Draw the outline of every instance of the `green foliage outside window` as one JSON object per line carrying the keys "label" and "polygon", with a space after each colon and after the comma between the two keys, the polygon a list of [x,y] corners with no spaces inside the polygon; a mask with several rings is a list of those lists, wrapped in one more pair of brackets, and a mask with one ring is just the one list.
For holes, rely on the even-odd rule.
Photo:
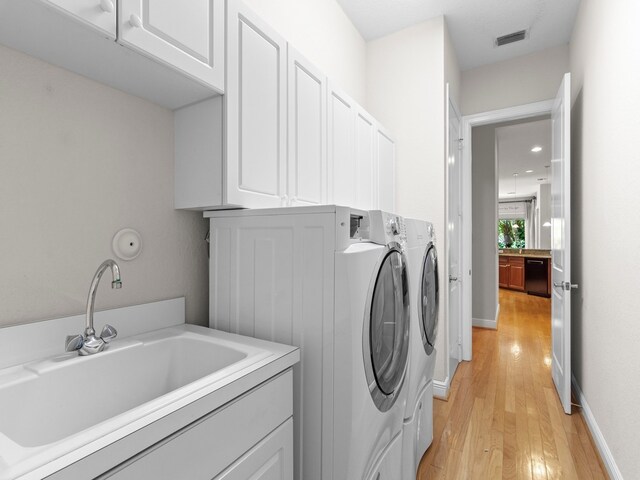
{"label": "green foliage outside window", "polygon": [[525,223],[524,219],[508,220],[504,220],[500,219],[498,223],[498,244],[499,248],[525,248]]}

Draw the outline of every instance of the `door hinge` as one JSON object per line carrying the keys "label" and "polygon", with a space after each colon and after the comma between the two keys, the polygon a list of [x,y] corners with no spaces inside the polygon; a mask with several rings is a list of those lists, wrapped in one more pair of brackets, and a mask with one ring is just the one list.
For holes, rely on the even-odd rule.
{"label": "door hinge", "polygon": [[464,144],[464,140],[463,138],[459,138],[458,141],[458,149],[461,150],[463,149]]}

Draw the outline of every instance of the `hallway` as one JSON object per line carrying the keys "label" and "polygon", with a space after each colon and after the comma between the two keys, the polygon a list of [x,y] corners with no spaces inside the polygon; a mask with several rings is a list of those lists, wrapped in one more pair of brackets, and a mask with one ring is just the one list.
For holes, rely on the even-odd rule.
{"label": "hallway", "polygon": [[607,478],[579,409],[575,407],[571,416],[566,416],[563,412],[551,379],[550,322],[550,300],[521,293],[500,289],[500,312],[498,331],[473,328],[473,361],[460,363],[452,383],[448,401],[434,400],[434,440],[421,462],[417,480],[450,479],[513,479],[582,480]]}

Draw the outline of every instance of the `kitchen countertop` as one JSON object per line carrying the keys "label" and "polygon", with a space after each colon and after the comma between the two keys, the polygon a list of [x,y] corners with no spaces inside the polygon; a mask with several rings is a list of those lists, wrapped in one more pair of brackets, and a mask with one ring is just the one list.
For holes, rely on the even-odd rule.
{"label": "kitchen countertop", "polygon": [[538,258],[545,258],[550,259],[551,255],[550,251],[546,250],[522,249],[502,249],[498,251],[500,256],[513,256],[517,257]]}

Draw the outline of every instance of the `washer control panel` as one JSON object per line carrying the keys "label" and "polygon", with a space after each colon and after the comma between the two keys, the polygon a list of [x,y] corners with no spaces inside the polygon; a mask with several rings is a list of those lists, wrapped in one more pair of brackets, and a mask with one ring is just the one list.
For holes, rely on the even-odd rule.
{"label": "washer control panel", "polygon": [[377,244],[384,245],[394,242],[398,242],[403,246],[406,242],[406,229],[404,219],[398,215],[378,210],[369,212],[370,229],[369,236],[369,241]]}

